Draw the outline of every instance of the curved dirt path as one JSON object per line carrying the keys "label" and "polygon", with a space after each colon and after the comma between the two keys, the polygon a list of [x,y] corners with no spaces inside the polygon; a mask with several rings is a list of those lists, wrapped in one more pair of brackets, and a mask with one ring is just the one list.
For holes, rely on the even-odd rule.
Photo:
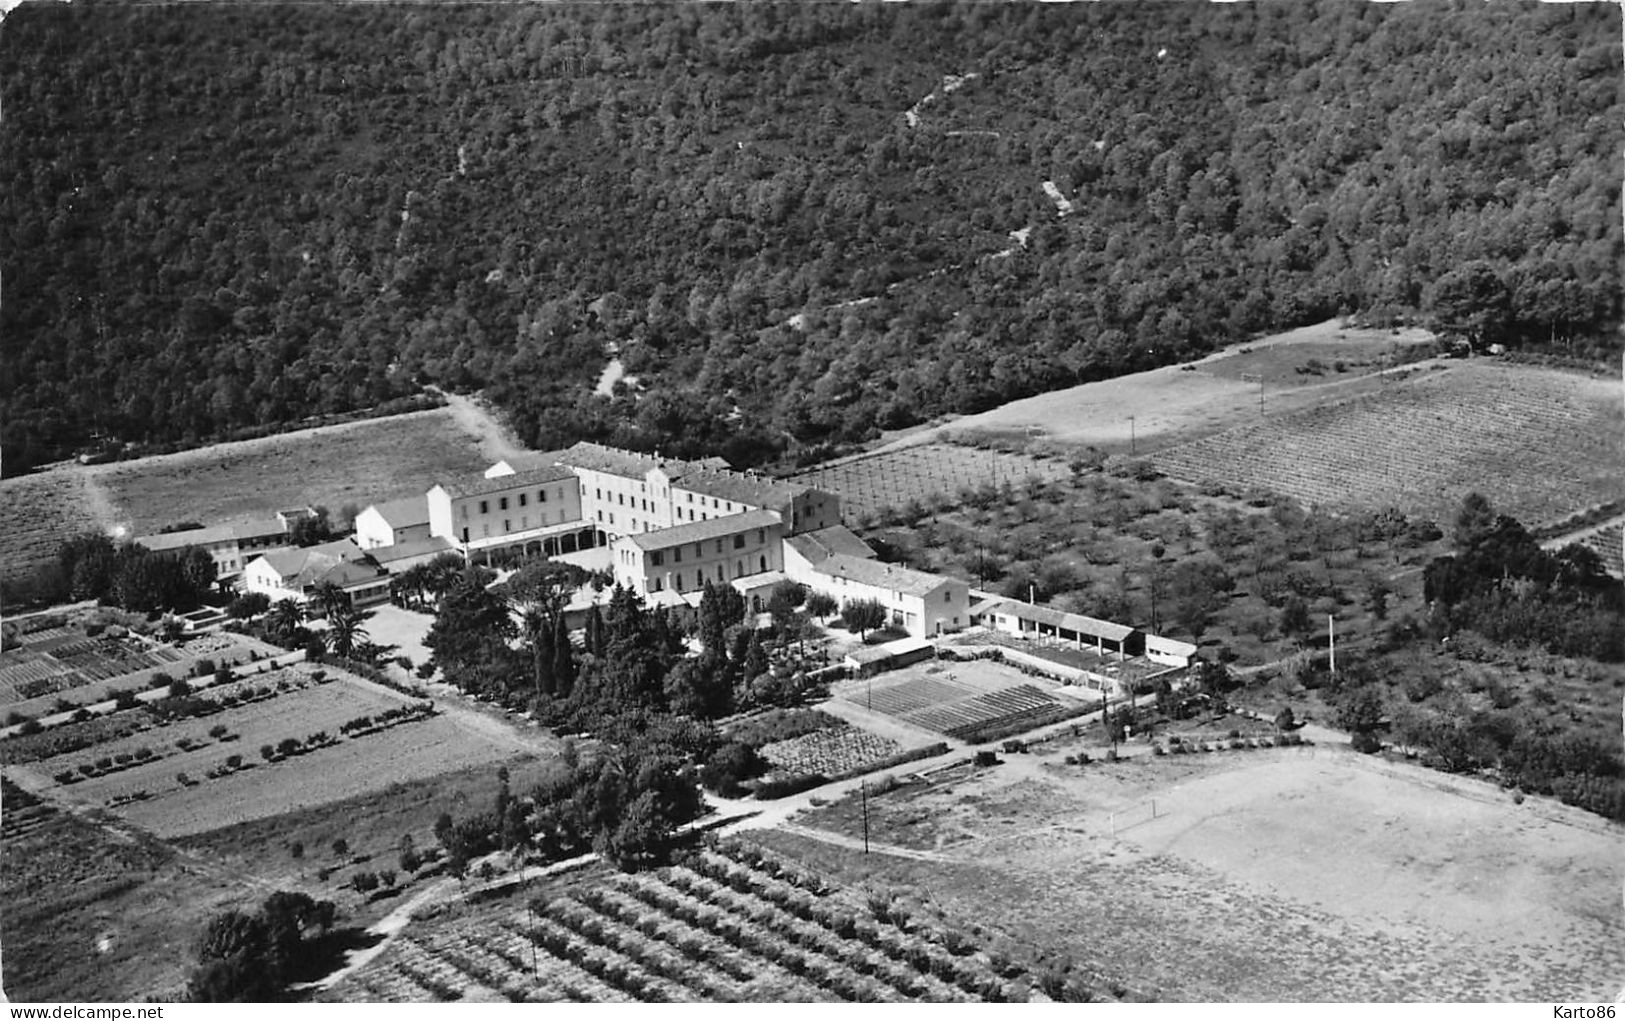
{"label": "curved dirt path", "polygon": [[442,397],[459,425],[468,433],[478,438],[481,449],[489,460],[493,462],[523,455],[529,452],[479,399],[444,391],[430,384],[425,389]]}

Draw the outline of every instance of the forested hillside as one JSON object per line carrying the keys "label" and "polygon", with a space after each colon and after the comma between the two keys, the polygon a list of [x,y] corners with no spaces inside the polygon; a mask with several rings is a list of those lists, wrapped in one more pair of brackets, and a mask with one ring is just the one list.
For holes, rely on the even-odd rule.
{"label": "forested hillside", "polygon": [[[379,403],[431,384],[487,391],[537,447],[586,437],[682,453],[721,452],[744,464],[803,457],[947,410],[971,411],[1033,392],[1186,357],[1228,340],[1342,313],[1431,318],[1476,340],[1606,349],[1620,317],[1620,12],[1613,5],[1276,3],[1135,5],[632,5],[20,7],[0,28],[0,217],[6,301],[0,307],[0,429],[8,474],[69,452],[99,433],[129,441],[198,442],[238,429]],[[645,390],[593,397],[611,343]],[[1063,218],[1044,181],[1074,206]]]}

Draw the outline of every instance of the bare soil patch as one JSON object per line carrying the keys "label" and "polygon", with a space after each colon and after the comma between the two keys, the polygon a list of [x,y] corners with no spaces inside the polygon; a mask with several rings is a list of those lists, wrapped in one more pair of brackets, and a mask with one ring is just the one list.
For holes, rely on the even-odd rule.
{"label": "bare soil patch", "polygon": [[[944,853],[953,864],[868,855],[799,834],[763,833],[763,841],[843,880],[910,888],[954,913],[1005,926],[1012,935],[1042,945],[1074,947],[1097,967],[1156,997],[1185,1000],[1536,1000],[1612,996],[1625,969],[1625,928],[1617,905],[1621,830],[1542,798],[1517,805],[1490,785],[1369,761],[1338,747],[1134,760],[1048,769],[1036,757],[1010,756],[1006,765],[867,799],[873,839]],[[842,804],[803,816],[805,824],[853,836],[856,817]]]}

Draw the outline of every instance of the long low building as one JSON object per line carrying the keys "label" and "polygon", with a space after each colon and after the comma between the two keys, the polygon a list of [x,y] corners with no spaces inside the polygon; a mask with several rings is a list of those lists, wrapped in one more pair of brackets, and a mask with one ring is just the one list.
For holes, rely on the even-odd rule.
{"label": "long low building", "polygon": [[1101,655],[1114,654],[1120,659],[1144,654],[1145,635],[1134,627],[1015,600],[1003,600],[982,609],[981,623],[993,629],[1016,635],[1039,635],[1073,643],[1079,646],[1092,645]]}
{"label": "long low building", "polygon": [[215,561],[217,578],[228,579],[241,573],[250,561],[262,551],[288,545],[290,524],[286,518],[279,516],[230,524],[162,533],[137,537],[134,542],[153,552],[175,552],[192,548],[201,548]]}

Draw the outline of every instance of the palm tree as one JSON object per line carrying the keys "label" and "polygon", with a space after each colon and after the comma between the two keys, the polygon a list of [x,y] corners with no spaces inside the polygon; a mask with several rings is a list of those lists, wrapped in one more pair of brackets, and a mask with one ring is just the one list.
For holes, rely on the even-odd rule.
{"label": "palm tree", "polygon": [[316,585],[312,592],[312,596],[322,610],[324,616],[331,617],[338,612],[349,607],[349,598],[338,585],[329,581],[323,581]]}
{"label": "palm tree", "polygon": [[305,620],[305,612],[303,607],[296,599],[284,599],[274,602],[267,615],[267,622],[273,634],[286,639],[302,626]]}
{"label": "palm tree", "polygon": [[339,658],[351,658],[359,643],[370,641],[370,636],[361,625],[364,617],[347,608],[337,608],[329,614],[326,642],[330,651]]}

